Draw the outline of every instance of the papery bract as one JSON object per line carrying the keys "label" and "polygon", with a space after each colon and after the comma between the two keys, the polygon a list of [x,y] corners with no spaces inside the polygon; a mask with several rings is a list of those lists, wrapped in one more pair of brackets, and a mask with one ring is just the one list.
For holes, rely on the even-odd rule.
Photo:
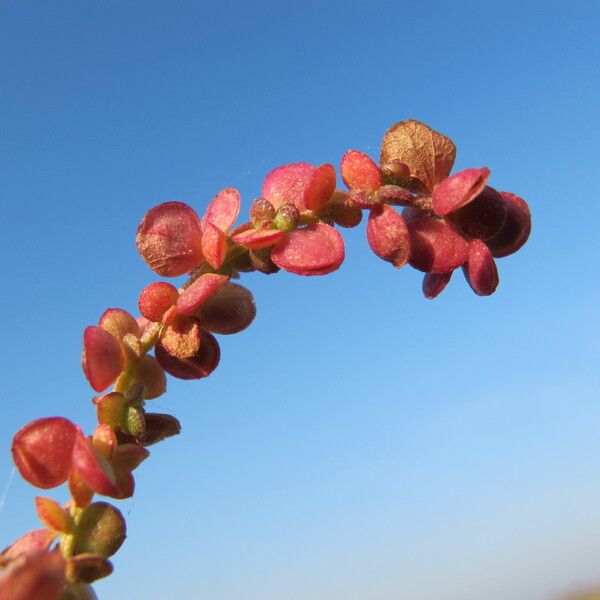
{"label": "papery bract", "polygon": [[271,259],[275,265],[285,270],[296,274],[308,276],[313,275],[324,275],[337,269],[343,262],[345,253],[343,240],[340,234],[331,226],[321,223],[316,223],[290,233],[271,253]]}
{"label": "papery bract", "polygon": [[65,585],[65,565],[64,560],[59,550],[49,552],[35,552],[21,555],[10,562],[6,569],[0,572],[0,599],[5,600],[58,600]]}
{"label": "papery bract", "polygon": [[81,431],[78,432],[73,450],[73,466],[77,471],[87,486],[92,490],[101,494],[113,497],[119,497],[119,491],[116,485],[116,479],[114,471],[108,460],[95,448],[90,440]]}
{"label": "papery bract", "polygon": [[275,209],[286,203],[292,203],[301,211],[306,210],[305,198],[304,197],[305,191],[310,182],[316,167],[308,163],[299,162],[281,166],[268,173],[263,184],[261,196],[271,202]]}
{"label": "papery bract", "polygon": [[207,222],[205,226],[202,239],[202,249],[205,260],[215,269],[219,269],[225,260],[228,247],[226,234],[211,222]]}
{"label": "papery bract", "polygon": [[327,211],[333,221],[341,227],[350,228],[356,227],[362,221],[362,210],[350,199],[349,194],[341,190],[336,190],[327,206]]}
{"label": "papery bract", "polygon": [[21,475],[25,480],[39,488],[46,489],[58,486],[67,480],[71,466],[73,449],[78,431],[77,426],[67,419],[60,417],[50,417],[35,420],[19,430],[13,438],[12,449],[13,459]]}
{"label": "papery bract", "polygon": [[330,164],[323,164],[315,169],[309,181],[304,193],[304,203],[307,209],[312,210],[320,210],[332,196],[335,190],[336,180],[335,168]]}
{"label": "papery bract", "polygon": [[100,318],[98,324],[100,328],[110,333],[118,340],[122,340],[126,334],[132,334],[138,338],[140,334],[140,328],[135,318],[129,313],[123,309],[117,308],[108,308]]}
{"label": "papery bract", "polygon": [[145,417],[146,425],[146,429],[143,438],[140,439],[140,443],[144,446],[151,445],[161,441],[165,439],[179,434],[181,430],[180,422],[173,416],[168,414],[154,413],[146,413]]}
{"label": "papery bract", "polygon": [[35,553],[41,551],[47,551],[52,543],[56,536],[55,532],[50,531],[46,528],[33,530],[28,532],[19,538],[8,547],[1,552],[0,559],[5,560],[14,558],[22,554]]}
{"label": "papery bract", "polygon": [[451,140],[422,123],[412,120],[398,122],[387,130],[382,143],[380,161],[382,165],[395,160],[408,166],[410,179],[407,185],[410,190],[419,192],[432,191],[436,184],[444,180],[449,174],[453,166],[456,154],[456,148]]}
{"label": "papery bract", "polygon": [[98,392],[102,391],[114,382],[123,369],[125,362],[125,357],[122,346],[112,334],[97,326],[89,326],[84,330],[83,342],[84,348],[82,358],[82,364],[85,375],[93,389]]}
{"label": "papery bract", "polygon": [[422,289],[423,293],[426,298],[432,299],[438,296],[445,288],[450,280],[452,275],[452,271],[445,273],[425,273],[423,280]]}
{"label": "papery bract", "polygon": [[186,204],[179,202],[167,202],[154,207],[147,212],[137,230],[136,243],[138,250],[151,269],[156,273],[164,277],[174,277],[192,271],[202,260],[202,235],[200,221],[195,211]]}
{"label": "papery bract", "polygon": [[154,357],[150,355],[145,355],[135,365],[133,372],[131,383],[132,385],[139,384],[143,385],[143,400],[149,400],[154,399],[159,397],[165,393],[167,384],[164,372]]}
{"label": "papery bract", "polygon": [[112,564],[103,556],[99,554],[89,553],[82,553],[67,559],[65,573],[67,580],[72,583],[91,583],[99,579],[110,575],[113,571]]}
{"label": "papery bract", "polygon": [[126,524],[121,512],[113,506],[105,502],[94,502],[84,510],[79,519],[74,534],[75,541],[74,548],[74,554],[88,553],[99,554],[105,557],[109,557],[117,551],[124,541],[126,536]]}
{"label": "papery bract", "polygon": [[232,227],[239,214],[241,202],[239,192],[233,188],[225,188],[216,195],[209,204],[201,221],[201,228],[205,233],[208,223],[212,223],[216,228],[225,233]]}
{"label": "papery bract", "polygon": [[193,317],[178,317],[174,323],[166,328],[163,333],[160,341],[162,348],[166,350],[171,356],[181,359],[189,358],[193,356],[200,350],[202,338],[199,320]]}
{"label": "papery bract", "polygon": [[467,239],[480,239],[486,241],[497,234],[505,223],[507,212],[506,205],[501,195],[491,187],[487,186],[472,201],[447,216],[450,221]]}
{"label": "papery bract", "polygon": [[408,261],[411,252],[410,233],[402,216],[394,209],[386,205],[382,205],[370,211],[367,227],[367,237],[369,245],[375,254],[384,260],[390,262],[397,268],[404,266]]}
{"label": "papery bract", "polygon": [[59,503],[50,498],[36,497],[35,499],[36,511],[42,523],[48,528],[57,532],[66,532],[69,527],[69,515]]}
{"label": "papery bract", "polygon": [[265,248],[273,246],[283,239],[285,232],[278,229],[254,229],[254,228],[245,231],[233,236],[232,240],[237,244],[253,250]]}

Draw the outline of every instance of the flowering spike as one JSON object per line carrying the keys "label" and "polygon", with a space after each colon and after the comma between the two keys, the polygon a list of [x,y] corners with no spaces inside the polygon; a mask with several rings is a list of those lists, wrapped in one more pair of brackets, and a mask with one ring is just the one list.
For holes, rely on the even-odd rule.
{"label": "flowering spike", "polygon": [[463,271],[470,286],[477,295],[484,296],[491,295],[495,290],[499,282],[498,271],[493,257],[487,246],[480,240],[471,240],[469,244],[468,258],[463,267]]}
{"label": "flowering spike", "polygon": [[444,180],[435,187],[432,197],[433,209],[437,215],[443,216],[457,210],[466,205],[474,199],[483,191],[490,174],[490,170],[485,167],[479,169],[475,168],[471,168],[463,170],[451,176]]}
{"label": "flowering spike", "polygon": [[445,288],[450,280],[452,275],[452,271],[445,273],[425,273],[423,280],[422,288],[424,296],[429,299],[432,299],[438,296]]}
{"label": "flowering spike", "polygon": [[350,190],[362,190],[371,193],[377,191],[382,184],[381,175],[378,167],[369,156],[361,152],[354,150],[348,150],[342,158],[341,165],[341,172],[343,181]]}
{"label": "flowering spike", "polygon": [[339,268],[343,261],[345,256],[343,239],[337,230],[327,224],[316,223],[290,233],[272,252],[271,259],[277,266],[292,273],[306,276],[327,274]]}
{"label": "flowering spike", "polygon": [[145,287],[141,292],[138,301],[138,306],[141,314],[150,321],[155,322],[160,322],[165,312],[177,302],[179,295],[176,287],[166,282],[155,282]]}
{"label": "flowering spike", "polygon": [[307,209],[304,198],[305,191],[310,182],[316,167],[308,163],[299,162],[281,166],[268,173],[263,184],[261,196],[271,202],[276,210],[283,204],[288,203],[294,204],[301,212]]}
{"label": "flowering spike", "polygon": [[400,268],[408,262],[411,248],[409,231],[401,215],[394,209],[386,205],[382,205],[370,211],[367,227],[367,237],[369,245],[375,254],[384,260],[393,264],[396,268]]}
{"label": "flowering spike", "polygon": [[177,310],[180,315],[193,315],[201,306],[205,302],[217,293],[221,287],[227,283],[229,276],[211,273],[206,273],[199,277],[182,292],[177,302]]}
{"label": "flowering spike", "polygon": [[501,229],[490,239],[486,240],[486,244],[490,249],[494,257],[503,257],[514,253],[520,249],[527,240],[530,234],[531,228],[531,214],[527,203],[521,198],[509,192],[499,192],[504,201],[507,212],[505,221]]}
{"label": "flowering spike", "polygon": [[138,250],[145,261],[154,272],[164,277],[175,277],[191,271],[202,261],[201,228],[199,219],[195,211],[186,204],[179,202],[166,202],[149,210],[144,217],[137,230],[136,243]]}
{"label": "flowering spike", "polygon": [[225,233],[229,231],[239,214],[241,202],[239,192],[233,188],[225,188],[218,193],[209,204],[202,219],[201,224],[202,231],[205,232],[208,223],[212,223],[218,229]]}
{"label": "flowering spike", "polygon": [[412,120],[397,122],[387,130],[382,143],[380,161],[382,165],[394,160],[403,163],[409,168],[410,180],[406,185],[411,191],[424,192],[432,192],[436,184],[444,180],[449,174],[452,168],[456,154],[456,148],[451,140],[422,123]]}
{"label": "flowering spike", "polygon": [[85,329],[83,339],[84,347],[82,359],[82,364],[85,375],[93,389],[98,392],[102,391],[114,382],[123,369],[125,361],[125,356],[121,345],[114,336],[100,327],[90,326]]}
{"label": "flowering spike", "polygon": [[158,361],[164,370],[171,375],[180,379],[200,379],[208,376],[217,368],[220,358],[220,349],[217,341],[210,333],[203,331],[200,348],[196,355],[183,359],[178,358],[172,355],[166,350],[161,341],[156,345],[155,354]]}
{"label": "flowering spike", "polygon": [[48,528],[56,532],[66,532],[69,528],[69,514],[63,509],[59,503],[52,499],[37,496],[35,499],[36,511],[41,522]]}
{"label": "flowering spike", "polygon": [[13,439],[12,450],[13,459],[22,477],[34,486],[44,489],[54,488],[67,480],[71,466],[72,454],[77,434],[77,426],[67,419],[60,417],[51,417],[36,420],[25,426],[17,432]]}
{"label": "flowering spike", "polygon": [[336,184],[336,177],[335,168],[330,164],[324,164],[315,169],[307,186],[304,192],[304,203],[307,209],[316,211],[321,209],[328,201],[334,193]]}
{"label": "flowering spike", "polygon": [[202,326],[213,333],[222,334],[232,334],[240,332],[251,324],[256,314],[256,308],[252,294],[246,287],[233,283],[229,283],[207,302],[195,313]]}
{"label": "flowering spike", "polygon": [[228,248],[227,243],[227,237],[225,233],[211,222],[207,222],[204,231],[202,239],[202,251],[207,262],[215,269],[219,269],[222,265],[226,257]]}

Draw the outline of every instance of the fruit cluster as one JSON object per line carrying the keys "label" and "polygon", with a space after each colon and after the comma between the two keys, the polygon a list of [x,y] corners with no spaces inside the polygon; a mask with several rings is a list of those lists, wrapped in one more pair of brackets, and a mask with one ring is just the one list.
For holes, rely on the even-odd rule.
{"label": "fruit cluster", "polygon": [[280,269],[303,276],[325,275],[340,268],[346,254],[339,228],[356,227],[368,210],[367,239],[374,254],[398,268],[408,264],[424,273],[423,292],[430,299],[442,292],[455,269],[461,267],[475,294],[488,295],[495,291],[499,276],[494,259],[515,253],[529,237],[531,222],[528,206],[520,197],[488,187],[489,168],[470,168],[451,175],[456,149],[450,139],[413,120],[394,124],[384,136],[379,166],[364,153],[349,149],[341,160],[341,176],[347,190],[338,189],[334,166],[297,163],[277,167],[266,176],[259,198],[250,205],[249,221],[235,227],[241,204],[239,193],[230,187],[216,194],[201,219],[191,207],[181,202],[166,202],[148,210],[138,228],[135,242],[143,259],[157,275],[167,278],[190,275],[179,288],[163,280],[148,284],[138,296],[139,318],[120,308],[110,308],[83,335],[82,370],[94,391],[98,425],[89,437],[69,419],[54,417],[37,419],[22,428],[13,438],[12,457],[22,477],[37,488],[48,489],[67,483],[71,498],[64,507],[51,498],[37,497],[34,505],[44,527],[27,533],[0,554],[0,600],[60,600],[96,598],[89,584],[113,571],[109,559],[125,541],[125,520],[118,509],[105,501],[93,501],[96,494],[120,500],[133,496],[135,485],[132,473],[149,455],[148,446],[180,432],[180,424],[172,415],[147,412],[145,404],[166,391],[166,374],[182,379],[199,379],[212,374],[220,361],[220,349],[216,336],[237,333],[249,326],[257,313],[251,291],[235,282],[242,272],[276,273]]}

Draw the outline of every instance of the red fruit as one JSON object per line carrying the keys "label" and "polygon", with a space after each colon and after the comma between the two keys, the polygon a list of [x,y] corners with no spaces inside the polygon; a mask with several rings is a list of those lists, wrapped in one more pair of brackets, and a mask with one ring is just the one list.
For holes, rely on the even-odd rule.
{"label": "red fruit", "polygon": [[429,216],[415,208],[408,208],[402,211],[410,233],[411,243],[411,254],[409,262],[415,268],[424,272],[443,273],[449,272],[460,266],[466,261],[468,253],[468,243],[455,230],[442,220]]}
{"label": "red fruit", "polygon": [[397,268],[404,266],[408,261],[411,249],[410,240],[410,234],[403,218],[396,210],[386,205],[382,205],[371,210],[369,216],[367,227],[367,237],[369,245],[375,254],[384,260],[390,262]]}
{"label": "red fruit", "polygon": [[135,318],[130,313],[123,309],[117,308],[108,308],[102,315],[99,320],[99,327],[112,334],[118,341],[122,340],[125,335],[130,334],[140,337],[140,328]]}
{"label": "red fruit", "polygon": [[211,222],[207,222],[204,231],[202,239],[202,250],[206,261],[215,269],[219,269],[222,265],[227,255],[228,246],[227,241],[227,235],[220,229]]}
{"label": "red fruit", "polygon": [[463,265],[463,271],[470,286],[477,295],[484,296],[491,295],[495,290],[499,282],[498,271],[493,257],[487,246],[480,240],[472,240],[469,245],[468,258],[467,262]]}
{"label": "red fruit", "polygon": [[457,210],[468,203],[479,195],[484,188],[490,173],[489,169],[484,167],[479,169],[475,168],[466,169],[455,174],[445,179],[436,186],[433,192],[432,198],[433,208],[437,215],[443,216]]}
{"label": "red fruit", "polygon": [[177,310],[180,315],[192,315],[205,302],[217,293],[221,287],[227,283],[229,277],[224,275],[208,273],[200,276],[189,286],[182,292],[177,302]]}
{"label": "red fruit", "polygon": [[73,451],[73,466],[79,473],[82,479],[89,488],[94,491],[101,494],[113,497],[119,497],[119,492],[116,486],[116,479],[114,471],[112,467],[108,461],[99,451],[95,449],[90,439],[84,436],[83,432],[79,431],[77,435]]}
{"label": "red fruit", "polygon": [[125,356],[121,344],[112,334],[98,326],[90,326],[85,329],[83,339],[84,347],[82,359],[82,365],[85,375],[93,389],[98,392],[103,391],[117,379],[125,364]]}
{"label": "red fruit", "polygon": [[285,236],[285,232],[277,229],[249,229],[232,237],[233,242],[249,249],[260,249],[272,246],[279,242]]}
{"label": "red fruit", "polygon": [[158,361],[164,370],[172,376],[182,379],[198,379],[206,377],[212,373],[218,365],[220,358],[220,349],[217,340],[209,333],[203,330],[200,348],[196,355],[185,359],[180,359],[173,356],[162,346],[162,341],[157,344],[155,348],[155,354]]}
{"label": "red fruit", "polygon": [[382,184],[381,175],[379,169],[372,159],[364,153],[354,150],[348,150],[342,158],[341,165],[341,169],[342,179],[349,189],[354,190],[363,190],[371,193],[377,191]]}
{"label": "red fruit", "polygon": [[531,228],[531,214],[527,203],[521,198],[509,192],[499,192],[504,201],[507,212],[505,221],[501,229],[491,238],[486,240],[486,244],[490,249],[493,255],[498,258],[510,255],[519,250],[527,240],[530,234]]}
{"label": "red fruit", "polygon": [[208,223],[212,223],[217,228],[225,233],[229,231],[239,214],[241,202],[239,192],[233,188],[225,188],[216,195],[209,204],[205,212],[201,222],[202,231],[204,232]]}
{"label": "red fruit", "polygon": [[155,322],[160,322],[164,314],[171,306],[177,302],[179,295],[177,288],[169,283],[163,282],[155,282],[145,287],[141,292],[138,301],[138,306],[141,314],[150,321]]}
{"label": "red fruit", "polygon": [[252,294],[247,288],[237,284],[230,283],[225,286],[214,296],[200,307],[196,314],[203,328],[218,334],[232,334],[240,332],[251,324],[256,314],[256,308]]}
{"label": "red fruit", "polygon": [[203,260],[201,240],[202,236],[200,221],[195,211],[186,204],[179,202],[166,202],[149,210],[138,227],[136,238],[136,243],[138,250],[151,269],[158,274],[165,277],[175,277],[192,271]]}
{"label": "red fruit", "polygon": [[335,168],[330,164],[324,164],[315,169],[307,186],[304,193],[304,202],[307,209],[312,210],[319,210],[325,205],[334,193],[336,184],[336,179]]}
{"label": "red fruit", "polygon": [[281,166],[268,173],[263,184],[261,196],[271,202],[275,209],[286,203],[293,203],[301,212],[307,209],[305,202],[304,195],[306,189],[309,185],[316,167],[308,163],[299,162]]}
{"label": "red fruit", "polygon": [[432,299],[438,296],[443,291],[450,280],[452,275],[452,271],[447,273],[426,273],[424,276],[422,287],[423,292],[426,298]]}
{"label": "red fruit", "polygon": [[23,478],[34,486],[44,489],[52,488],[64,483],[67,479],[71,470],[73,449],[78,430],[77,426],[67,419],[60,417],[49,417],[35,420],[22,428],[14,436],[11,449],[14,462]]}
{"label": "red fruit", "polygon": [[448,215],[447,219],[452,222],[467,239],[476,239],[487,240],[499,232],[505,221],[507,212],[505,203],[499,193],[487,185],[482,192],[473,200],[458,210]]}
{"label": "red fruit", "polygon": [[323,223],[316,223],[289,233],[286,237],[272,252],[271,259],[275,265],[289,272],[305,276],[326,274],[338,269],[345,257],[343,238],[333,227]]}
{"label": "red fruit", "polygon": [[65,562],[60,552],[56,550],[52,552],[37,552],[23,555],[10,562],[6,569],[0,571],[0,599],[5,600],[58,600],[65,585]]}

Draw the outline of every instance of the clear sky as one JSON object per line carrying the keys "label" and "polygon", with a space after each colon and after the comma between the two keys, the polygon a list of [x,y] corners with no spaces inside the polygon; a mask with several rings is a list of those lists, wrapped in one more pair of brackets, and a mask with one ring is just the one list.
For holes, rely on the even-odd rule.
{"label": "clear sky", "polygon": [[240,188],[247,209],[270,168],[292,161],[336,163],[349,147],[377,156],[383,131],[398,119],[417,118],[453,138],[458,147],[457,168],[490,166],[492,186],[521,194],[533,207],[533,236],[520,253],[500,261],[501,283],[494,297],[476,298],[459,275],[439,299],[427,302],[420,293],[421,274],[407,267],[398,272],[368,251],[363,226],[346,233],[347,259],[340,271],[323,278],[251,274],[243,282],[254,291],[259,313],[251,329],[222,341],[222,364],[211,378],[198,382],[169,381],[169,394],[153,402],[157,412],[173,412],[183,423],[182,435],[153,448],[151,457],[136,473],[137,495],[119,505],[128,518],[128,540],[114,559],[115,574],[96,586],[101,599],[327,600],[546,600],[572,586],[600,581],[600,423],[598,234],[599,42],[600,3],[594,2],[177,2],[0,0],[0,260],[2,329],[0,395],[0,494],[8,487],[0,513],[0,546],[38,524],[33,507],[34,488],[14,477],[8,449],[14,431],[37,416],[65,415],[90,430],[94,423],[91,392],[80,370],[81,332],[110,305],[135,311],[138,290],[156,279],[138,256],[133,243],[136,225],[151,205],[176,198],[202,211],[215,192],[228,185]]}

